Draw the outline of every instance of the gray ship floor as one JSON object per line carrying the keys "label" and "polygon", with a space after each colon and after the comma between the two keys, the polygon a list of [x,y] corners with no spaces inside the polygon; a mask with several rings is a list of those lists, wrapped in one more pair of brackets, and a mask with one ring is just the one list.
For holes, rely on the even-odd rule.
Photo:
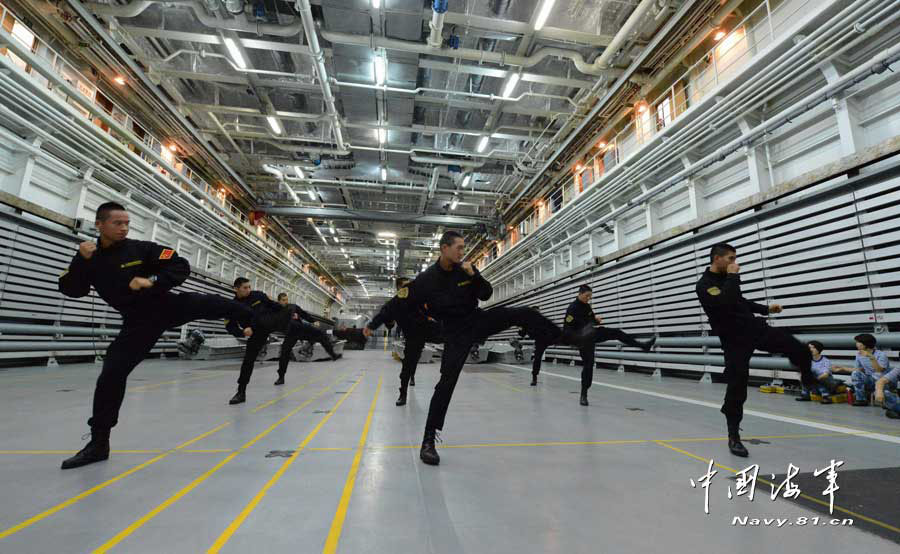
{"label": "gray ship floor", "polygon": [[[844,471],[869,470],[877,491],[879,469],[899,466],[900,426],[877,409],[797,403],[788,396],[750,392],[742,431],[752,456],[746,460],[729,455],[718,408],[725,386],[597,370],[588,408],[578,406],[578,367],[546,364],[538,387],[530,388],[528,368],[510,365],[467,366],[457,386],[439,449],[442,465],[427,467],[418,460],[418,447],[439,364],[422,364],[407,407],[395,407],[398,364],[381,349],[347,352],[339,362],[291,363],[285,387],[273,387],[274,365],[258,366],[245,405],[227,406],[237,375],[237,361],[147,360],[132,375],[109,461],[61,472],[59,461],[81,447],[98,366],[93,363],[0,370],[0,498],[0,552],[307,552],[424,553],[753,552],[770,551],[897,553],[900,540],[900,520],[842,500],[843,489],[835,491],[833,516],[787,500],[770,500],[771,474],[784,474],[792,463],[806,474],[841,459],[836,485]],[[728,498],[729,487],[737,492],[734,473],[759,463],[759,480],[752,502],[746,494]],[[801,490],[809,502],[828,503],[826,475],[820,475],[813,488]],[[717,472],[706,490],[699,484],[712,458]],[[786,520],[782,527],[765,522],[770,518]]]}

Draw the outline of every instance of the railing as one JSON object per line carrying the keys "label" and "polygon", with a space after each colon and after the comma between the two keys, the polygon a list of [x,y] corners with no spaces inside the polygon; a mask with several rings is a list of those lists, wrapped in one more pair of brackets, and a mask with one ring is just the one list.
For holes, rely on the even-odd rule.
{"label": "railing", "polygon": [[[784,3],[773,11],[768,1],[763,2],[738,23],[696,62],[674,81],[670,87],[651,102],[641,101],[635,105],[633,119],[622,129],[609,138],[599,137],[594,153],[586,160],[577,163],[573,170],[572,179],[550,194],[536,202],[534,211],[523,219],[502,242],[498,241],[476,264],[480,269],[485,267],[500,257],[520,240],[535,231],[566,205],[575,200],[584,192],[598,183],[605,173],[634,154],[670,125],[690,107],[735,76],[764,46],[775,41],[776,33],[794,21],[793,16],[814,2],[810,0],[798,4]],[[780,21],[773,24],[773,17]]]}
{"label": "railing", "polygon": [[[250,224],[249,218],[236,206],[227,200],[227,194],[224,188],[210,185],[185,163],[177,154],[177,146],[171,141],[167,145],[147,131],[145,127],[126,111],[116,104],[45,41],[34,33],[4,5],[0,3],[0,29],[31,51],[33,55],[45,61],[53,71],[79,91],[80,97],[72,97],[38,73],[26,61],[4,48],[0,48],[0,55],[8,56],[18,68],[35,80],[43,84],[97,126],[136,154],[155,171],[171,179],[170,169],[158,163],[134,142],[104,124],[100,119],[91,117],[91,113],[82,105],[90,102],[94,107],[99,107],[123,127],[140,139],[142,145],[162,157],[182,180],[180,187],[189,194],[194,193],[186,183],[192,183],[202,194],[217,199],[218,205],[207,203],[201,196],[201,201],[208,211],[218,217],[224,224],[229,224],[224,212],[229,213],[241,223],[239,229],[244,238],[275,256],[279,257],[295,271],[305,273],[317,281],[319,276],[306,266],[298,265],[291,260],[292,249],[276,240],[269,238],[264,229]],[[328,292],[340,300],[336,287],[329,287]]]}

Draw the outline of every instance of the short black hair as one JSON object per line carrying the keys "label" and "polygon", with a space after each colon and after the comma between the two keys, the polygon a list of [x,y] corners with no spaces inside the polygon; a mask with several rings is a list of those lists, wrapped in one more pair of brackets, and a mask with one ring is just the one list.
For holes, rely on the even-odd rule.
{"label": "short black hair", "polygon": [[813,340],[813,341],[808,342],[808,346],[809,345],[813,347],[821,354],[824,350],[824,346],[821,342]]}
{"label": "short black hair", "polygon": [[717,243],[711,247],[710,254],[710,262],[714,261],[715,257],[720,256],[724,256],[732,252],[736,253],[736,248],[726,243]]}
{"label": "short black hair", "polygon": [[463,239],[463,236],[459,233],[455,231],[447,231],[442,234],[439,243],[440,247],[447,246],[452,246],[457,238]]}
{"label": "short black hair", "polygon": [[248,283],[251,281],[245,277],[239,277],[234,280],[233,288],[237,288],[241,287],[244,283]]}
{"label": "short black hair", "polygon": [[127,211],[124,206],[116,202],[106,202],[97,207],[96,214],[96,221],[103,221],[107,219],[110,212],[115,211]]}
{"label": "short black hair", "polygon": [[877,343],[876,339],[873,335],[866,333],[860,334],[854,337],[854,341],[861,343],[868,348],[874,349]]}
{"label": "short black hair", "polygon": [[286,292],[282,292],[278,294],[277,299],[279,300],[283,297],[288,297],[288,295]]}
{"label": "short black hair", "polygon": [[578,294],[581,294],[587,292],[592,292],[592,291],[591,287],[585,284],[582,284],[578,289]]}
{"label": "short black hair", "polygon": [[396,282],[396,286],[398,289],[403,287],[409,284],[412,280],[411,278],[405,277],[399,277]]}

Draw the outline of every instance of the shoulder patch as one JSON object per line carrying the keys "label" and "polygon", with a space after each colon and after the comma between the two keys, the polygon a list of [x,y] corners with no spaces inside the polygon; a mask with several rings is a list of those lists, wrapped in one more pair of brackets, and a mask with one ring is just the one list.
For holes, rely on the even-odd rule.
{"label": "shoulder patch", "polygon": [[160,260],[166,260],[171,259],[175,252],[173,249],[163,249],[159,257]]}
{"label": "shoulder patch", "polygon": [[711,295],[712,296],[717,296],[721,294],[721,290],[718,287],[714,286],[707,289],[707,293]]}
{"label": "shoulder patch", "polygon": [[397,295],[396,296],[401,299],[406,299],[408,296],[409,292],[407,287],[403,287],[397,291]]}
{"label": "shoulder patch", "polygon": [[571,315],[567,315],[565,319],[565,320],[567,323],[571,323],[574,319],[575,318]]}

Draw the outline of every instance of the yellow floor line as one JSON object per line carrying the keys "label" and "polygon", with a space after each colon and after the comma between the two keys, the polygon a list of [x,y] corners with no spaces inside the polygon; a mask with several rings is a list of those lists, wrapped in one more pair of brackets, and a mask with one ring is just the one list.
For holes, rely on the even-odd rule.
{"label": "yellow floor line", "polygon": [[512,390],[516,392],[524,392],[524,390],[515,387],[502,382],[496,379],[490,377],[486,375],[480,374],[479,376],[499,386]]}
{"label": "yellow floor line", "polygon": [[[195,437],[175,447],[114,477],[87,490],[28,519],[14,526],[0,532],[0,540],[12,535],[62,510],[131,475],[164,459],[170,455],[202,440],[230,425],[233,421],[227,421],[214,428]],[[307,385],[311,384],[315,381],[310,381]]]}
{"label": "yellow floor line", "polygon": [[319,398],[345,377],[342,375],[329,384],[318,393],[294,409],[235,451],[230,454],[209,470],[204,473],[137,520],[93,551],[93,554],[102,554],[107,552],[170,506],[182,498],[231,461],[241,452],[249,448],[262,439],[302,409]]}
{"label": "yellow floor line", "polygon": [[321,447],[319,448],[311,448],[305,449],[308,451],[352,451],[355,449],[351,447]]}
{"label": "yellow floor line", "polygon": [[227,527],[209,549],[207,553],[218,553],[263,499],[269,490],[273,487],[311,441],[361,381],[361,376],[319,422],[316,426],[305,438],[291,456],[282,465],[262,488]]}
{"label": "yellow floor line", "polygon": [[323,549],[323,553],[332,554],[336,552],[349,506],[364,448],[366,443],[379,394],[383,380],[383,375],[379,379],[375,392],[356,451],[332,524]]}
{"label": "yellow floor line", "polygon": [[[900,528],[891,525],[847,509],[835,504],[833,509],[897,533],[900,533]],[[710,460],[671,445],[663,441],[658,440],[654,443],[700,461],[707,465]],[[823,506],[829,506],[829,503],[802,493],[798,496]],[[742,471],[714,462],[714,466],[721,468],[734,474],[738,474]],[[772,482],[761,477],[757,477],[757,481],[772,486]]]}
{"label": "yellow floor line", "polygon": [[173,384],[182,384],[204,380],[208,380],[216,378],[220,378],[229,374],[228,372],[218,372],[213,375],[205,375],[184,379],[178,379],[151,384],[143,385],[127,389],[127,392],[140,392],[149,390],[166,385]]}

